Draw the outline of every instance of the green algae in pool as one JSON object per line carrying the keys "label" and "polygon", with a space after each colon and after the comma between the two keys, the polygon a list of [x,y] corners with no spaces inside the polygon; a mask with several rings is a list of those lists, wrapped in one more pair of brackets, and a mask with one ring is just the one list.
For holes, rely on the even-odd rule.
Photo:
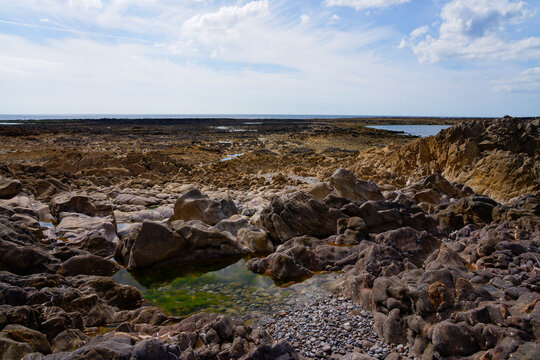
{"label": "green algae in pool", "polygon": [[281,304],[289,304],[309,300],[305,295],[310,292],[312,288],[319,290],[322,282],[328,282],[329,278],[334,279],[335,274],[318,275],[300,284],[295,284],[286,288],[277,286],[270,277],[253,273],[245,268],[246,260],[235,258],[217,260],[182,266],[171,266],[164,268],[154,268],[141,270],[130,273],[126,270],[122,270],[113,276],[115,280],[121,283],[135,286],[141,291],[146,300],[159,307],[169,314],[174,316],[187,315],[202,311],[228,314],[245,320],[259,318],[273,314]]}

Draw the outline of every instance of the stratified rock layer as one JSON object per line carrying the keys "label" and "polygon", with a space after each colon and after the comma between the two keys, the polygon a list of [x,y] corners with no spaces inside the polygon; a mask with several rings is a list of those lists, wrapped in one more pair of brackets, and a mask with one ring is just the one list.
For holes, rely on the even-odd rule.
{"label": "stratified rock layer", "polygon": [[472,188],[475,192],[486,195],[498,200],[507,200],[526,193],[533,193],[540,190],[540,119],[516,119],[508,117],[496,120],[486,120],[462,123],[442,131],[436,136],[414,140],[404,145],[390,145],[382,149],[374,148],[359,155],[357,163],[351,168],[360,178],[372,180],[380,184],[393,184],[401,187],[433,173],[442,173],[446,178],[466,185]]}

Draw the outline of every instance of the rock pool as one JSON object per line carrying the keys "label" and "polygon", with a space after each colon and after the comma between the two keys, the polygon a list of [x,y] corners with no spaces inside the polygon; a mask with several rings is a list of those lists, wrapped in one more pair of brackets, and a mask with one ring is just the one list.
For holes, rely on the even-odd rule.
{"label": "rock pool", "polygon": [[270,277],[253,273],[245,268],[246,259],[230,258],[183,266],[171,266],[164,268],[146,269],[130,273],[124,269],[114,275],[114,279],[121,283],[135,286],[141,291],[146,300],[161,308],[170,315],[183,316],[202,311],[224,313],[245,320],[251,320],[255,322],[263,322],[273,317],[282,307],[301,304],[311,301],[313,297],[318,297],[329,292],[330,288],[337,278],[338,273],[324,273],[318,274],[300,283],[288,284],[276,284]]}

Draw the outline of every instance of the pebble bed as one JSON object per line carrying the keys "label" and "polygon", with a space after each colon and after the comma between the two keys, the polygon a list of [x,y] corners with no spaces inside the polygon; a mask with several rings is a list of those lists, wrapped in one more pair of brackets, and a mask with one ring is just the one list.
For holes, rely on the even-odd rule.
{"label": "pebble bed", "polygon": [[339,359],[348,354],[365,354],[377,359],[384,359],[391,353],[395,354],[393,358],[410,359],[408,346],[401,345],[393,346],[386,344],[378,338],[373,329],[374,320],[369,312],[362,310],[360,306],[348,299],[328,294],[321,294],[309,304],[301,304],[284,308],[274,314],[274,318],[266,321],[263,326],[275,340],[286,340],[293,346],[304,359]]}

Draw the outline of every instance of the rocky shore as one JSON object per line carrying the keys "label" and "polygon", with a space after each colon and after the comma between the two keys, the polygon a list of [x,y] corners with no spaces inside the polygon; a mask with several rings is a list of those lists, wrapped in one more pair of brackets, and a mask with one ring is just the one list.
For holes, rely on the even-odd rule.
{"label": "rocky shore", "polygon": [[[540,119],[468,120],[431,137],[416,139],[370,129],[355,121],[311,121],[291,123],[217,121],[198,124],[185,120],[178,122],[102,122],[29,124],[0,129],[0,327],[0,358],[5,359],[385,359],[537,359],[540,352]],[[246,258],[248,270],[269,276],[283,286],[326,272],[340,272],[331,289],[310,294],[306,302],[277,307],[272,315],[247,323],[225,315],[203,312],[187,316],[177,316],[149,302],[136,287],[116,282],[112,276],[122,269],[141,272],[164,266],[177,266],[233,256]]]}

